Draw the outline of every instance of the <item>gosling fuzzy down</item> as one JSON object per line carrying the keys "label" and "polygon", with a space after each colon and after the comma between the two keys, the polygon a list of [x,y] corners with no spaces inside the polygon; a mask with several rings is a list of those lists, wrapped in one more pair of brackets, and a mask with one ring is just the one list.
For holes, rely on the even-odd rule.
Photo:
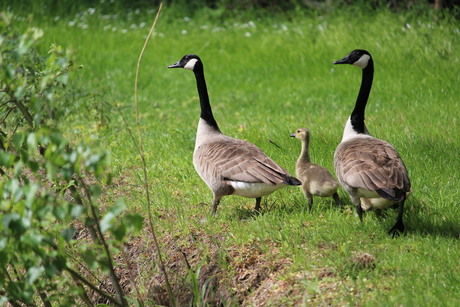
{"label": "gosling fuzzy down", "polygon": [[305,128],[299,128],[289,136],[299,139],[301,142],[301,152],[296,164],[296,176],[302,183],[302,192],[308,200],[310,211],[313,204],[313,196],[326,197],[332,197],[339,208],[341,205],[339,197],[337,192],[339,184],[327,169],[317,164],[311,163],[309,152],[310,131]]}

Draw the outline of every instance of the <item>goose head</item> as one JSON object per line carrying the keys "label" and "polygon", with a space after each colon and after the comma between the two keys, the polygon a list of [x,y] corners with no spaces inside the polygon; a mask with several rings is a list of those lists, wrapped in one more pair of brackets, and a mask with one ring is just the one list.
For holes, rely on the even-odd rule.
{"label": "goose head", "polygon": [[369,52],[365,50],[360,49],[356,49],[349,53],[348,55],[341,59],[334,62],[333,64],[350,64],[358,67],[362,69],[365,69],[368,65],[371,59],[371,56]]}
{"label": "goose head", "polygon": [[188,54],[188,55],[183,56],[183,58],[174,64],[173,65],[169,65],[168,68],[183,68],[185,69],[194,71],[195,67],[197,67],[197,63],[199,63],[198,65],[202,63],[200,59],[197,55],[192,54]]}
{"label": "goose head", "polygon": [[310,134],[310,131],[306,128],[298,128],[294,133],[290,134],[290,137],[294,137],[303,141],[308,139]]}

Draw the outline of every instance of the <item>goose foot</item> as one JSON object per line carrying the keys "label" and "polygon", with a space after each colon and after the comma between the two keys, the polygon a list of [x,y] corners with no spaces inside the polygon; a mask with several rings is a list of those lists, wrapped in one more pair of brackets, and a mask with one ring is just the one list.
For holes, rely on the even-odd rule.
{"label": "goose foot", "polygon": [[403,217],[404,201],[402,201],[399,205],[399,210],[396,222],[394,226],[390,229],[388,233],[394,238],[396,236],[398,236],[402,233],[404,233],[405,227],[403,221]]}
{"label": "goose foot", "polygon": [[388,234],[392,236],[393,238],[400,235],[400,234],[404,233],[405,227],[402,221],[403,220],[398,220],[394,226],[388,231]]}

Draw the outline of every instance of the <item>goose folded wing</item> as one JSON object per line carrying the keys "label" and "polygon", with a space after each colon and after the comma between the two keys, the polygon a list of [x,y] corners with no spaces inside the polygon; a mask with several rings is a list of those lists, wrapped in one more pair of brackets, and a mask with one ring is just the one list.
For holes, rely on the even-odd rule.
{"label": "goose folded wing", "polygon": [[353,187],[376,191],[381,190],[386,191],[387,194],[402,194],[397,191],[406,192],[410,191],[410,184],[406,168],[397,151],[388,143],[377,139],[365,140],[356,141],[343,149],[338,158],[337,164],[340,177],[346,184]]}
{"label": "goose folded wing", "polygon": [[238,181],[252,183],[265,183],[271,185],[275,185],[284,182],[289,176],[288,172],[277,164],[256,146],[250,143],[237,139],[233,139],[224,145],[220,143],[220,146],[216,146],[213,154],[209,156],[215,159],[215,167],[220,171],[223,178],[227,180]]}

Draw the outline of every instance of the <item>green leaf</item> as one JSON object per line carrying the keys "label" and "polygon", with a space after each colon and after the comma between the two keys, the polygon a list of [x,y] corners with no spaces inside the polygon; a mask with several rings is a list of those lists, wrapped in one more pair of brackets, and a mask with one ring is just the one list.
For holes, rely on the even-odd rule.
{"label": "green leaf", "polygon": [[112,230],[112,234],[113,234],[116,240],[121,241],[126,234],[127,230],[127,229],[126,225],[122,223],[122,224]]}
{"label": "green leaf", "polygon": [[12,154],[4,151],[0,151],[0,166],[4,166],[8,168],[12,166],[14,162],[15,158],[16,157]]}
{"label": "green leaf", "polygon": [[110,229],[113,225],[113,221],[116,216],[116,215],[111,212],[106,213],[102,219],[101,218],[100,224],[101,230],[103,233]]}
{"label": "green leaf", "polygon": [[5,248],[7,243],[7,239],[5,238],[0,238],[0,250],[6,249]]}
{"label": "green leaf", "polygon": [[70,227],[62,231],[61,233],[64,238],[67,242],[71,241],[74,236],[75,232],[75,228],[71,225]]}
{"label": "green leaf", "polygon": [[32,284],[43,274],[44,270],[44,268],[42,267],[30,267],[28,271],[28,281],[31,285]]}
{"label": "green leaf", "polygon": [[117,215],[121,214],[127,208],[123,200],[122,199],[118,199],[113,206],[111,206],[108,210],[114,214]]}
{"label": "green leaf", "polygon": [[142,216],[138,214],[128,214],[124,216],[123,217],[123,222],[127,227],[129,232],[136,232],[141,230],[143,226],[143,220],[144,220]]}
{"label": "green leaf", "polygon": [[5,228],[9,228],[9,227],[12,222],[19,221],[20,217],[21,216],[17,213],[12,213],[10,214],[4,214],[2,220],[2,224],[3,224]]}
{"label": "green leaf", "polygon": [[22,242],[30,246],[39,246],[43,240],[43,235],[36,233],[34,233],[28,232],[21,237],[21,242]]}
{"label": "green leaf", "polygon": [[77,218],[83,214],[84,212],[84,207],[80,205],[73,205],[71,209],[70,214],[72,218]]}

